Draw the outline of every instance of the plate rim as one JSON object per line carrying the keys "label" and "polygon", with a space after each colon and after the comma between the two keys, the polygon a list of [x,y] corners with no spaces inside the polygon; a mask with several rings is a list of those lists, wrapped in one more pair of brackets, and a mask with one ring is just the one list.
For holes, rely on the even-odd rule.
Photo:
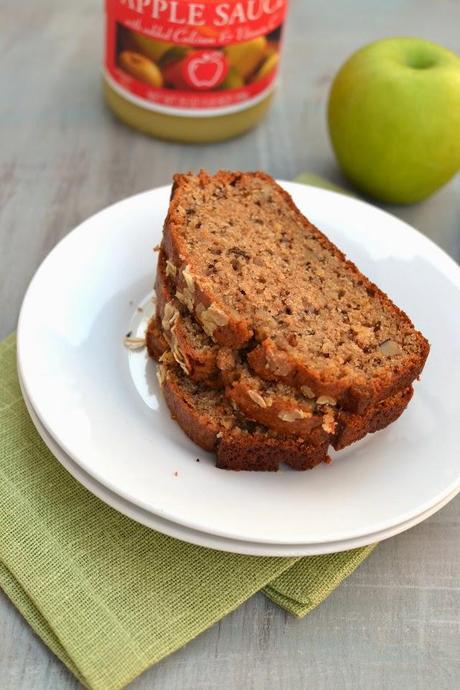
{"label": "plate rim", "polygon": [[[290,192],[290,188],[307,188],[315,195],[337,198],[346,204],[363,206],[375,213],[396,222],[426,247],[433,259],[433,263],[440,273],[448,276],[460,290],[460,267],[448,254],[431,240],[407,223],[388,212],[372,205],[368,202],[333,191],[290,181],[279,180],[280,184]],[[28,388],[22,365],[22,332],[29,294],[33,291],[35,282],[46,268],[48,262],[54,254],[72,236],[86,231],[86,226],[96,222],[99,216],[128,202],[134,203],[143,198],[159,192],[164,193],[172,187],[168,184],[127,197],[98,211],[79,224],[59,241],[39,266],[32,278],[24,297],[19,316],[17,332],[17,364],[28,396],[35,409],[37,409],[33,395]],[[151,511],[144,502],[116,489],[107,478],[101,476],[95,471],[73,455],[57,435],[60,445],[70,458],[97,481],[113,492],[144,510]],[[426,501],[415,509],[406,512],[399,516],[397,524],[401,524],[428,510],[456,490],[460,490],[460,472],[459,475],[432,499]],[[166,510],[160,509],[156,514],[162,518],[191,529],[202,531],[203,527],[193,521],[177,520]],[[340,537],[340,532],[330,536],[334,537],[326,542],[319,539],[310,543],[328,543],[350,538],[359,538],[365,533],[362,527],[348,532],[348,537]],[[211,533],[217,536],[251,543],[251,538],[224,530],[215,529]],[[389,529],[395,524],[394,519],[388,519],[377,524],[374,533]],[[301,541],[289,542],[267,537],[259,543],[271,544],[302,543]],[[54,434],[43,418],[43,423],[48,432]]]}

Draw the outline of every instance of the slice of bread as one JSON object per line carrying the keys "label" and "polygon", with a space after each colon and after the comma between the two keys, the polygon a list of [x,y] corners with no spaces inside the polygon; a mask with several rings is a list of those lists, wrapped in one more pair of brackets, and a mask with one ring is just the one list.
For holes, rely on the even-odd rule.
{"label": "slice of bread", "polygon": [[173,358],[165,355],[159,365],[159,378],[165,399],[172,416],[191,440],[207,451],[215,451],[217,458],[217,467],[224,469],[262,471],[277,471],[280,464],[286,464],[297,470],[309,469],[328,459],[327,455],[328,441],[327,436],[319,429],[306,440],[292,437],[286,438],[268,430],[239,415],[220,391],[211,389],[193,381],[182,371]]}
{"label": "slice of bread", "polygon": [[[181,380],[188,390],[199,390],[202,398],[206,395],[211,407],[211,401],[219,402],[214,415],[219,419],[224,409],[240,420],[246,419],[244,424],[251,422],[258,425],[259,430],[265,425],[275,438],[277,433],[285,437],[293,436],[305,438],[309,443],[313,439],[316,446],[320,441],[331,445],[337,450],[344,448],[368,434],[384,428],[397,419],[405,409],[413,394],[413,389],[410,387],[370,407],[361,415],[340,410],[336,412],[329,404],[308,407],[304,418],[300,415],[291,396],[287,394],[284,403],[286,407],[283,420],[273,413],[282,403],[281,398],[276,399],[274,409],[269,405],[260,404],[261,400],[268,401],[270,396],[274,397],[269,384],[258,380],[245,369],[243,374],[238,371],[239,379],[233,379],[234,375],[228,379],[225,392],[207,388],[204,384],[191,381],[183,371]],[[157,360],[165,354],[166,362],[175,361],[161,330],[161,325],[156,319],[152,319],[146,333],[147,346],[150,356]],[[189,414],[187,425],[180,424],[193,440],[203,447],[203,434],[209,426],[196,419],[197,428],[193,427]],[[238,372],[237,368],[232,366],[231,371]],[[275,394],[281,395],[278,387]],[[179,379],[176,370],[175,379]]]}
{"label": "slice of bread", "polygon": [[254,375],[246,366],[241,355],[226,347],[221,347],[212,341],[198,324],[172,294],[166,273],[168,267],[164,253],[159,253],[156,284],[157,304],[157,319],[161,324],[163,337],[167,342],[176,361],[185,373],[195,381],[203,382],[212,387],[225,388],[225,393],[247,417],[283,434],[306,437],[315,427],[323,425],[327,433],[334,433],[335,426],[333,406],[328,405],[329,399],[317,402],[311,392],[306,395],[304,390],[296,389],[279,382],[267,382]]}
{"label": "slice of bread", "polygon": [[361,412],[371,405],[408,388],[421,371],[429,351],[429,343],[413,326],[406,314],[396,307],[382,291],[372,283],[316,228],[299,212],[289,195],[264,173],[219,172],[214,176],[203,173],[175,176],[169,211],[165,222],[163,244],[167,256],[169,276],[176,286],[176,297],[197,319],[205,331],[216,343],[232,348],[249,347],[248,363],[260,377],[297,387],[309,386],[316,397],[326,395],[335,399],[341,408]]}
{"label": "slice of bread", "polygon": [[297,389],[275,381],[269,382],[253,374],[245,364],[241,355],[225,347],[218,347],[180,303],[173,297],[166,273],[166,259],[161,251],[158,262],[156,286],[158,319],[162,324],[163,334],[177,362],[192,380],[205,382],[212,387],[225,387],[225,393],[247,417],[283,434],[306,437],[315,427],[320,426],[331,436],[331,442],[341,447],[371,432],[382,428],[398,417],[405,408],[412,394],[411,386],[367,408],[364,413],[359,414],[336,410],[336,401],[327,396],[315,397],[312,390],[305,386]]}
{"label": "slice of bread", "polygon": [[326,396],[311,398],[311,391],[294,389],[284,384],[267,382],[252,374],[244,364],[236,367],[233,381],[227,383],[224,394],[236,404],[239,410],[246,416],[284,435],[296,435],[306,438],[315,429],[320,426],[329,436],[331,445],[337,450],[351,444],[368,434],[386,427],[400,416],[406,407],[412,396],[413,390],[411,386],[379,402],[367,407],[363,413],[356,413],[337,408],[333,399]]}

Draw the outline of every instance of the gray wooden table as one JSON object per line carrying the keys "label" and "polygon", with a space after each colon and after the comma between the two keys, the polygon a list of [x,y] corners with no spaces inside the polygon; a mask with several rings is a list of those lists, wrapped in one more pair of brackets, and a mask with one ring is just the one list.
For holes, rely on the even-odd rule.
{"label": "gray wooden table", "polygon": [[[325,105],[331,78],[343,60],[361,44],[389,35],[420,35],[460,52],[460,2],[456,0],[328,0],[291,0],[281,89],[270,115],[258,129],[240,139],[209,147],[185,146],[156,142],[123,127],[106,112],[100,94],[99,62],[102,49],[101,0],[70,2],[0,0],[0,338],[14,329],[23,294],[34,271],[51,248],[81,220],[122,197],[168,182],[174,171],[200,168],[263,168],[286,180],[307,169],[344,185],[333,159],[325,128]],[[294,620],[259,594],[193,642],[141,676],[131,687],[135,689],[190,690],[304,690],[377,689],[452,690],[460,685],[460,496],[425,523],[380,545],[368,561],[321,606],[303,620]],[[0,595],[0,688],[11,690],[68,690],[81,687],[31,631],[8,600]],[[460,176],[424,204],[406,208],[393,206],[390,210],[424,232],[459,261],[460,257]]]}

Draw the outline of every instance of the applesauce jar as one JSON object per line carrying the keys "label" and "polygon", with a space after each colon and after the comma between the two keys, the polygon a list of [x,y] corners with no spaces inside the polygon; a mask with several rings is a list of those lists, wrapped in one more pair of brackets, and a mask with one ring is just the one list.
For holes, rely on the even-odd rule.
{"label": "applesauce jar", "polygon": [[104,93],[109,107],[125,123],[158,138],[195,143],[223,140],[240,134],[258,123],[270,106],[278,70],[282,29],[286,12],[287,0],[148,0],[106,0],[106,41],[104,73]]}

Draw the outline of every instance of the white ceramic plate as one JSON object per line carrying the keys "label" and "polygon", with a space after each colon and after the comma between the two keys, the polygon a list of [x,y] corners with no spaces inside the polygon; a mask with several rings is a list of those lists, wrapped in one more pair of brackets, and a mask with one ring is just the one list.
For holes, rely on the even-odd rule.
{"label": "white ceramic plate", "polygon": [[390,529],[419,516],[440,503],[460,486],[457,427],[460,416],[460,367],[460,269],[445,253],[405,223],[363,202],[328,191],[283,182],[301,209],[407,312],[432,343],[432,351],[414,399],[403,417],[388,429],[371,436],[337,455],[335,463],[301,474],[288,470],[273,474],[223,472],[215,469],[211,457],[193,445],[170,418],[154,379],[153,364],[145,362],[143,377],[147,379],[148,401],[138,393],[129,361],[146,355],[127,352],[121,343],[137,305],[151,289],[155,262],[151,247],[159,241],[171,189],[165,187],[125,200],[92,217],[64,239],[45,260],[32,281],[23,304],[18,329],[18,362],[26,393],[44,425],[66,454],[101,484],[129,502],[160,517],[192,529],[237,540],[273,544],[321,544],[348,540]]}
{"label": "white ceramic plate", "polygon": [[455,496],[457,491],[443,499],[439,504],[412,520],[393,527],[392,529],[345,541],[308,545],[299,544],[290,546],[263,543],[259,544],[246,541],[239,541],[197,531],[163,519],[138,507],[109,490],[88,474],[61,449],[51,435],[47,432],[34,410],[23,388],[25,403],[35,427],[49,449],[69,473],[92,493],[109,505],[130,518],[155,530],[184,541],[209,548],[249,555],[264,556],[279,556],[284,557],[320,555],[347,550],[379,542],[407,530],[426,519],[439,510]]}

